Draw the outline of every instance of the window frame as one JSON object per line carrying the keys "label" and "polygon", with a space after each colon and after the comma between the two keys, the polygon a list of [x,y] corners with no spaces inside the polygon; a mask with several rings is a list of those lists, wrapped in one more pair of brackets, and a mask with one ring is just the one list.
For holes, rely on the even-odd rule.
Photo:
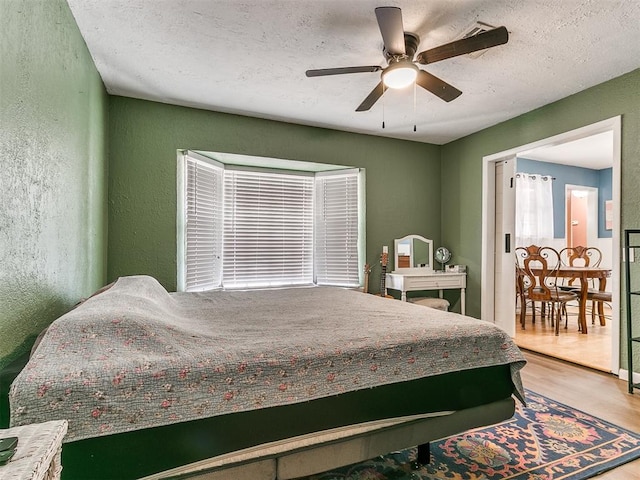
{"label": "window frame", "polygon": [[[357,175],[357,210],[358,220],[357,255],[358,285],[340,285],[346,287],[353,287],[362,286],[364,279],[364,269],[366,253],[366,236],[365,170],[359,168],[299,161],[294,161],[230,154],[217,154],[213,152],[199,152],[188,150],[178,151],[177,172],[177,222],[176,226],[177,244],[177,291],[200,291],[221,288],[225,288],[222,271],[224,258],[222,255],[219,262],[220,274],[220,284],[216,287],[194,288],[187,285],[187,187],[187,165],[189,157],[222,170],[223,175],[226,170],[254,170],[262,172],[284,173],[304,176],[309,175],[321,177],[350,174]],[[315,210],[316,180],[314,180],[312,196],[314,200],[313,219],[313,267],[312,282],[316,285],[316,239]],[[265,166],[270,160],[279,168],[272,168]],[[289,165],[293,166],[290,170],[282,167]],[[286,284],[273,288],[287,288]],[[247,164],[243,165],[244,160]]]}

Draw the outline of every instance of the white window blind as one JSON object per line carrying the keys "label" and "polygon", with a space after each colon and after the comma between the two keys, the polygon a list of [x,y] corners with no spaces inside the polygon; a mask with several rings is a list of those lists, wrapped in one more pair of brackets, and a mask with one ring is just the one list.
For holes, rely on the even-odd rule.
{"label": "white window blind", "polygon": [[313,284],[313,177],[259,171],[227,170],[224,174],[224,213],[223,286],[231,288]]}
{"label": "white window blind", "polygon": [[186,176],[185,231],[186,235],[185,248],[185,274],[184,285],[186,291],[195,291],[212,289],[221,286],[222,277],[223,201],[223,168],[190,156],[185,156]]}
{"label": "white window blind", "polygon": [[316,284],[323,285],[359,286],[358,227],[359,223],[358,206],[358,170],[351,170],[347,173],[335,173],[317,174],[315,182],[315,268]]}
{"label": "white window blind", "polygon": [[[255,168],[240,166],[245,156],[213,153],[214,157],[187,150],[179,155],[177,232],[178,236],[178,290],[195,291],[217,288],[242,288],[320,284],[327,285],[358,286],[364,260],[364,172],[357,169],[324,172],[268,170],[260,166]],[[225,164],[218,160],[217,155],[236,164]],[[247,157],[248,162],[255,161],[254,157]]]}

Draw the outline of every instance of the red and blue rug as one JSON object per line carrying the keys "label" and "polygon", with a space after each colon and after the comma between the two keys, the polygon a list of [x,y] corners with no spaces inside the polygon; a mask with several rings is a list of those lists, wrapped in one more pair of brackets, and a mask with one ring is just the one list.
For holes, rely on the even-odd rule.
{"label": "red and blue rug", "polygon": [[527,407],[517,404],[515,418],[493,426],[474,430],[431,443],[431,464],[419,466],[414,463],[418,449],[414,448],[383,456],[355,465],[313,476],[309,480],[433,480],[439,479],[472,480],[515,479],[522,480],[583,480],[594,476],[640,457],[640,435],[527,390]]}

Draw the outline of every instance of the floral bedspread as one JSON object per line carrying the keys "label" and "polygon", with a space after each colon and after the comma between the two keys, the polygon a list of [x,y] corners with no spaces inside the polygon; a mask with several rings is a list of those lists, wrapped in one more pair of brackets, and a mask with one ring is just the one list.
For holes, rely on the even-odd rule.
{"label": "floral bedspread", "polygon": [[250,291],[219,291],[203,293],[168,293],[154,278],[146,276],[122,277],[111,287],[53,322],[25,368],[13,382],[10,392],[11,426],[64,418],[70,423],[65,442],[242,411],[311,400],[326,396],[465,369],[510,363],[517,396],[523,397],[519,373],[526,360],[507,334],[492,324],[464,316],[338,288],[324,287]]}

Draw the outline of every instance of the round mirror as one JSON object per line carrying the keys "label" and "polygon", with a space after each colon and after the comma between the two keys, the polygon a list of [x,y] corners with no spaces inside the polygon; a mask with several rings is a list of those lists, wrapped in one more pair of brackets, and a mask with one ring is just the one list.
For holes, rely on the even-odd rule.
{"label": "round mirror", "polygon": [[451,254],[449,250],[445,247],[441,247],[437,248],[434,255],[436,260],[437,261],[441,264],[442,268],[442,270],[444,270],[444,266],[451,258]]}

